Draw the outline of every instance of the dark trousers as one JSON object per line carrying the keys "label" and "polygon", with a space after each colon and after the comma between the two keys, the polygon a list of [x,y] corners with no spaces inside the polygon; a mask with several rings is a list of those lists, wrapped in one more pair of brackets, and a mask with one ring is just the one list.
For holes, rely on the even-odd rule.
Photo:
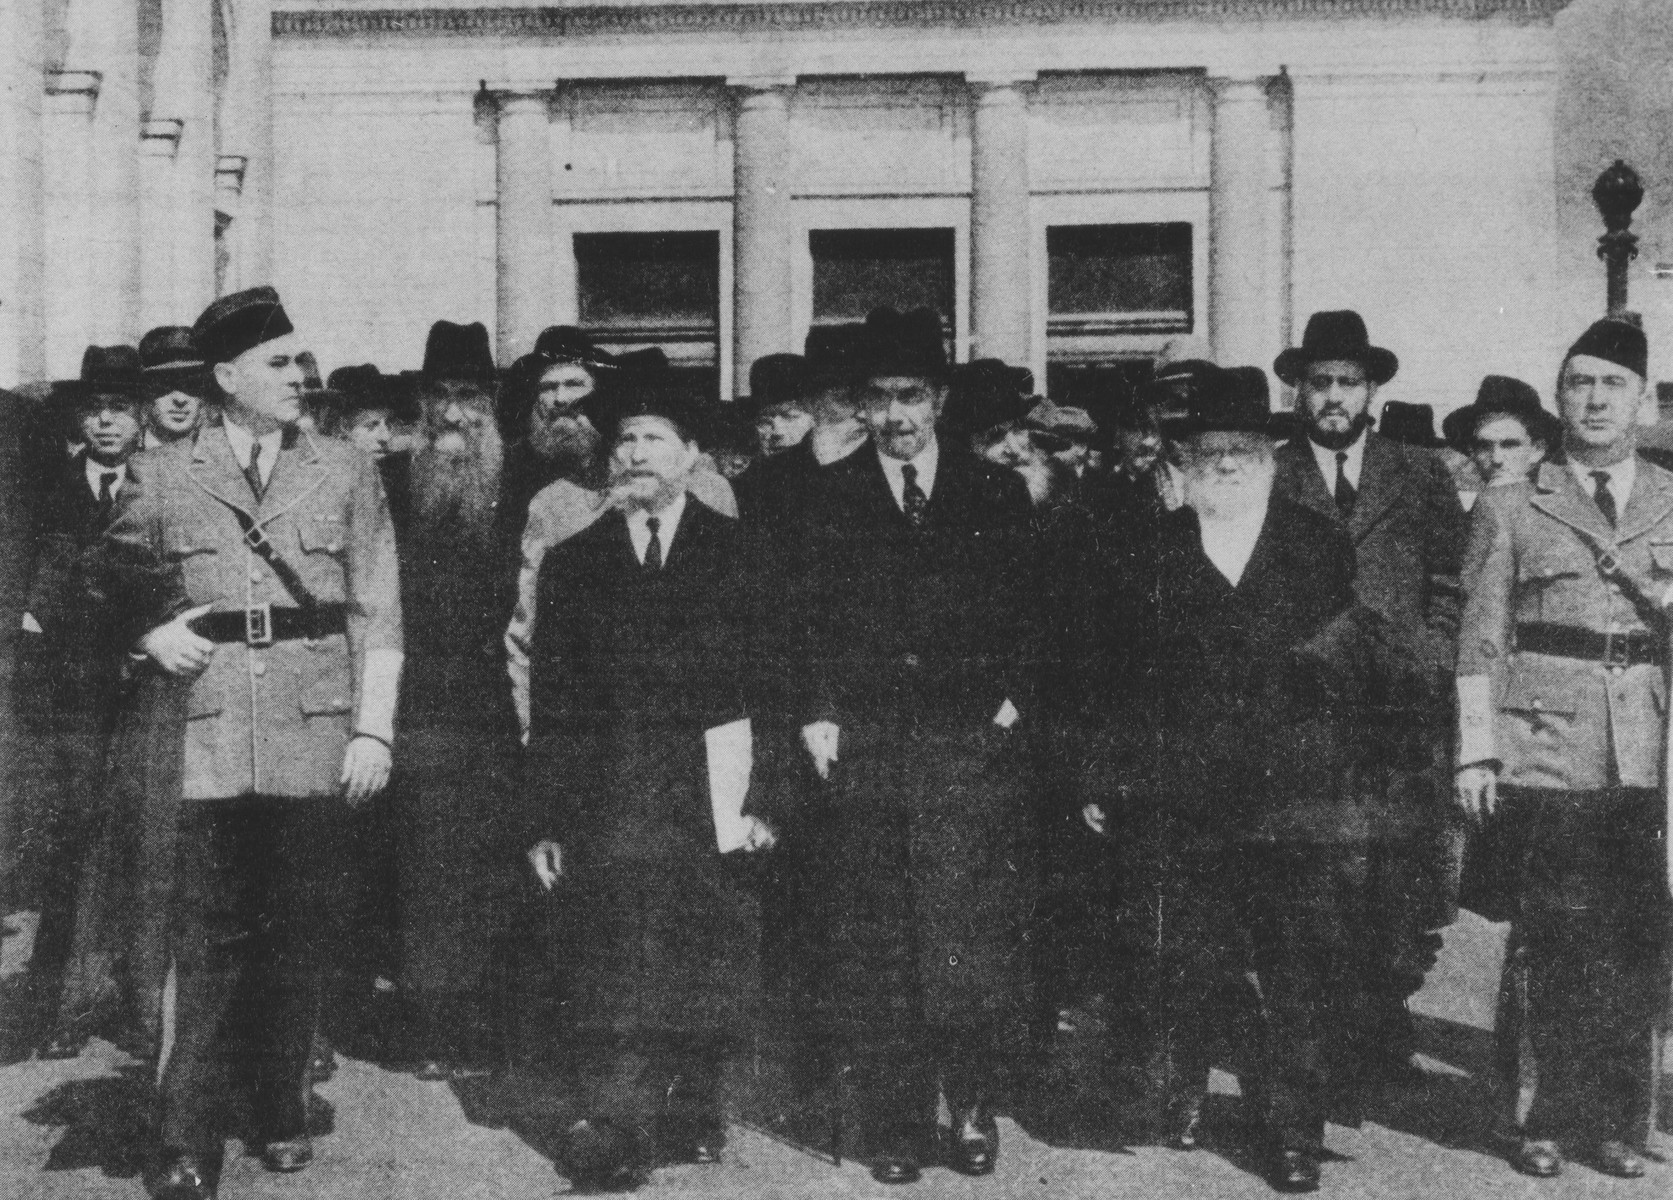
{"label": "dark trousers", "polygon": [[846,1055],[854,1108],[860,1119],[862,1140],[872,1154],[903,1143],[920,1147],[937,1125],[938,1100],[944,1091],[955,1127],[975,1105],[989,1103],[1003,1084],[1005,1060],[997,1028],[977,1026],[908,1026],[888,1031],[849,1049]]}
{"label": "dark trousers", "polygon": [[176,972],[175,1042],[159,1090],[161,1140],[166,1147],[216,1154],[227,1134],[228,1084],[238,1075],[251,1088],[253,1135],[265,1141],[299,1137],[306,1129],[306,1071],[320,997],[321,965],[325,963],[346,808],[339,800],[247,796],[229,800],[185,803],[180,817],[170,944]]}
{"label": "dark trousers", "polygon": [[1665,878],[1662,796],[1653,789],[1611,788],[1585,792],[1505,787],[1500,792],[1505,815],[1517,823],[1516,852],[1522,856],[1516,934],[1526,975],[1526,1020],[1539,1078],[1525,1130],[1528,1137],[1556,1139],[1583,1148],[1609,1138],[1642,1144],[1651,1100],[1653,1027],[1668,998],[1669,908]]}

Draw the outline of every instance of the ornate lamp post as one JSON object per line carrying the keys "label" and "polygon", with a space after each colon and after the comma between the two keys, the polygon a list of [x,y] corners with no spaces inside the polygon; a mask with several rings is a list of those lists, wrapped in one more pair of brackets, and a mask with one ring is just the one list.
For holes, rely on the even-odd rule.
{"label": "ornate lamp post", "polygon": [[1592,190],[1592,197],[1606,225],[1606,233],[1599,239],[1598,256],[1605,261],[1607,272],[1607,312],[1611,317],[1625,314],[1628,302],[1627,265],[1637,254],[1638,237],[1630,232],[1632,216],[1642,199],[1644,191],[1636,172],[1622,160],[1618,159],[1599,176]]}

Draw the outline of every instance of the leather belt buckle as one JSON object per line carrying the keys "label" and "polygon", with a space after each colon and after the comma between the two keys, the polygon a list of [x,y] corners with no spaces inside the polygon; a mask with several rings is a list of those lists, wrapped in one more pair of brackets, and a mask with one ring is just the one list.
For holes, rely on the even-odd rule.
{"label": "leather belt buckle", "polygon": [[267,646],[273,643],[272,607],[269,602],[246,607],[244,611],[245,621],[245,643],[251,647]]}
{"label": "leather belt buckle", "polygon": [[1611,632],[1604,635],[1604,651],[1601,659],[1606,666],[1614,668],[1624,668],[1631,665],[1630,642],[1625,635]]}

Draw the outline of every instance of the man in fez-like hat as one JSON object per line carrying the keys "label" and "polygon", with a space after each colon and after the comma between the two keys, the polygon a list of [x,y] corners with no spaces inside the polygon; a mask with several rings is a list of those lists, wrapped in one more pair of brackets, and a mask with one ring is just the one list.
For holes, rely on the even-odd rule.
{"label": "man in fez-like hat", "polygon": [[159,756],[177,754],[181,783],[171,820],[178,864],[168,896],[168,948],[176,977],[175,1040],[159,1085],[159,1144],[145,1175],[154,1196],[198,1200],[217,1193],[229,1107],[221,1085],[234,1041],[250,1053],[237,1075],[250,1088],[251,1140],[272,1172],[299,1171],[313,1159],[306,1121],[306,1080],[348,811],[381,790],[388,778],[401,653],[401,615],[394,534],[374,463],[348,447],[298,428],[304,405],[298,341],[276,291],[263,286],[220,298],[197,319],[192,332],[221,394],[220,421],[134,460],[105,544],[113,602],[148,675],[184,692],[184,719]]}
{"label": "man in fez-like hat", "polygon": [[[1411,1059],[1415,1036],[1406,1000],[1419,990],[1442,945],[1439,930],[1455,918],[1456,830],[1444,803],[1452,697],[1448,681],[1457,643],[1458,582],[1467,522],[1446,462],[1432,449],[1399,443],[1369,429],[1377,389],[1395,376],[1399,364],[1394,352],[1371,343],[1363,318],[1354,311],[1317,312],[1309,318],[1301,344],[1279,353],[1272,371],[1294,389],[1304,434],[1278,451],[1278,490],[1346,531],[1356,548],[1356,599],[1386,622],[1381,645],[1385,716],[1362,764],[1376,827],[1366,885],[1370,898],[1367,937],[1378,946],[1375,993],[1381,1019],[1361,1048],[1365,1083],[1421,1083]],[[1424,440],[1433,441],[1432,421]]]}
{"label": "man in fez-like hat", "polygon": [[[1532,477],[1483,490],[1476,504],[1468,554],[1457,672],[1459,711],[1456,797],[1465,814],[1498,835],[1483,843],[1508,879],[1516,1001],[1501,1013],[1532,1046],[1538,1081],[1512,1164],[1529,1176],[1556,1176],[1570,1155],[1623,1179],[1642,1176],[1658,1080],[1656,1029],[1668,1004],[1669,886],[1665,673],[1668,651],[1667,605],[1673,598],[1673,476],[1636,453],[1639,423],[1654,400],[1646,385],[1647,343],[1641,328],[1607,318],[1590,326],[1567,351],[1557,385],[1564,462],[1539,464]],[[1517,1094],[1517,1071],[1502,1083],[1510,1098]]]}

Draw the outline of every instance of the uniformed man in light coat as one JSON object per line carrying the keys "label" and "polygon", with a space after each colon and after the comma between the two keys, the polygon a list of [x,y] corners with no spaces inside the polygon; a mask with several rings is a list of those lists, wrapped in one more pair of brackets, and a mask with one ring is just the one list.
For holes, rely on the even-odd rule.
{"label": "uniformed man in light coat", "polygon": [[1590,327],[1566,354],[1557,385],[1565,462],[1542,464],[1531,481],[1485,490],[1476,504],[1464,578],[1466,594],[1458,667],[1460,734],[1456,795],[1467,814],[1496,823],[1504,836],[1495,840],[1514,878],[1513,938],[1521,944],[1526,974],[1526,1022],[1538,1072],[1538,1086],[1513,1163],[1526,1174],[1559,1174],[1565,1154],[1583,1156],[1606,1173],[1628,1178],[1642,1176],[1651,1096],[1654,1031],[1668,996],[1669,902],[1664,778],[1668,599],[1673,596],[1673,476],[1636,454],[1637,427],[1647,405],[1645,336],[1634,324],[1606,319]]}
{"label": "uniformed man in light coat", "polygon": [[312,1159],[305,1123],[305,1075],[318,1002],[321,954],[346,809],[379,791],[387,781],[402,644],[395,538],[376,467],[369,456],[297,428],[302,409],[299,345],[276,293],[266,286],[221,298],[204,311],[193,331],[220,391],[222,417],[186,439],[135,458],[118,517],[106,537],[114,600],[147,667],[186,689],[169,949],[177,977],[175,1042],[160,1084],[160,1152],[147,1175],[154,1196],[198,1200],[215,1194],[224,1137],[222,1070],[234,1066],[251,1088],[254,1128],[235,1132],[256,1143],[269,1170],[297,1171]]}

